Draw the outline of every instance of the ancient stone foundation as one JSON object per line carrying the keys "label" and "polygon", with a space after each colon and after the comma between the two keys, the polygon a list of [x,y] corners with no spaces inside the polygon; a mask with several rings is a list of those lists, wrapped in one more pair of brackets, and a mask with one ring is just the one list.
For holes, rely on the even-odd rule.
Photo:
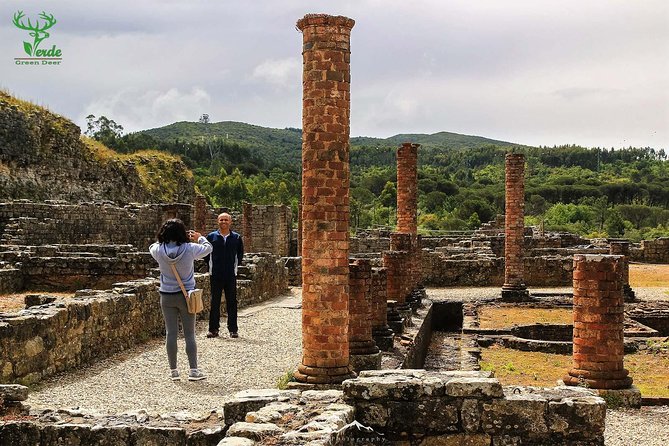
{"label": "ancient stone foundation", "polygon": [[302,321],[303,357],[294,377],[300,382],[318,384],[339,383],[353,375],[349,364],[348,319],[349,284],[349,182],[350,84],[350,33],[355,21],[345,17],[311,14],[299,20],[296,25],[303,35],[303,134],[302,157],[302,236],[301,241],[303,297]]}
{"label": "ancient stone foundation", "polygon": [[606,255],[575,255],[574,260],[574,327],[573,366],[564,378],[565,385],[584,385],[597,389],[624,389],[631,387],[632,379],[623,366],[624,354],[623,333],[624,309],[622,286],[623,257]]}

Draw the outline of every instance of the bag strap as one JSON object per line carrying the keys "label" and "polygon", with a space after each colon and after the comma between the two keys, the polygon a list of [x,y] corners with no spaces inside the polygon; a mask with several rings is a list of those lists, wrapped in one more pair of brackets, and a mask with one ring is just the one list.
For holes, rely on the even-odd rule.
{"label": "bag strap", "polygon": [[171,263],[170,265],[175,276],[183,293],[185,298],[188,299],[188,294],[183,284],[181,279],[175,266],[175,264]]}

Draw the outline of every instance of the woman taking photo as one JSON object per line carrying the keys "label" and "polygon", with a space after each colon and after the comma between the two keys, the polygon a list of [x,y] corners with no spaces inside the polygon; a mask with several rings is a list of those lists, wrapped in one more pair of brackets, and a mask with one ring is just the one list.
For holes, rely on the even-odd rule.
{"label": "woman taking photo", "polygon": [[186,290],[196,289],[194,277],[194,260],[204,257],[212,252],[213,247],[200,233],[193,231],[186,231],[184,224],[180,219],[171,219],[164,222],[157,236],[158,241],[150,246],[149,251],[153,258],[158,262],[160,271],[160,302],[166,329],[166,347],[169,365],[171,370],[170,375],[171,379],[175,381],[180,379],[179,371],[177,367],[177,348],[178,318],[181,318],[185,338],[186,350],[190,368],[188,380],[195,381],[207,378],[197,367],[197,349],[195,337],[195,330],[196,314],[189,314],[187,306],[187,302],[172,268],[173,264]]}

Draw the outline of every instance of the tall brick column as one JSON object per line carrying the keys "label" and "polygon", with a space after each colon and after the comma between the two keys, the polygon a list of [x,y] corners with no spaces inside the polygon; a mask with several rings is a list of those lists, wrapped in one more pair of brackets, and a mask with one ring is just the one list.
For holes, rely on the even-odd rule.
{"label": "tall brick column", "polygon": [[194,208],[193,227],[196,231],[206,235],[210,231],[207,227],[208,206],[204,195],[198,194],[195,196]]}
{"label": "tall brick column", "polygon": [[297,381],[305,383],[335,384],[354,376],[349,361],[348,329],[349,325],[349,180],[350,86],[350,33],[355,21],[345,17],[310,13],[296,23],[303,36],[303,103],[302,186],[302,268],[303,285],[302,334],[303,353],[302,361],[294,375]]}
{"label": "tall brick column", "polygon": [[381,267],[379,268],[372,268],[371,279],[371,308],[372,330],[372,336],[379,348],[384,351],[390,350],[393,345],[393,332],[388,325],[387,312],[387,272],[386,268]]}
{"label": "tall brick column", "polygon": [[502,289],[502,299],[508,301],[519,301],[526,300],[529,296],[524,280],[523,250],[524,228],[524,154],[507,153],[505,163],[505,280]]}
{"label": "tall brick column", "polygon": [[563,379],[566,385],[584,385],[596,389],[625,389],[631,386],[632,380],[623,366],[624,352],[623,326],[624,314],[624,307],[622,291],[622,280],[623,260],[622,256],[601,255],[575,255],[573,273],[574,307],[573,367]]}
{"label": "tall brick column", "polygon": [[354,371],[380,369],[381,357],[378,347],[372,337],[371,294],[371,286],[372,278],[371,261],[367,259],[353,259],[349,260],[350,279],[349,283],[350,289],[349,296],[349,344],[350,362]]}
{"label": "tall brick column", "polygon": [[630,247],[630,243],[627,241],[611,241],[609,255],[619,255],[623,256],[623,295],[625,301],[635,301],[635,294],[630,285],[629,280],[629,269]]}
{"label": "tall brick column", "polygon": [[418,178],[417,169],[418,149],[421,145],[408,142],[403,144],[397,150],[397,232],[417,235],[417,215],[418,193]]}

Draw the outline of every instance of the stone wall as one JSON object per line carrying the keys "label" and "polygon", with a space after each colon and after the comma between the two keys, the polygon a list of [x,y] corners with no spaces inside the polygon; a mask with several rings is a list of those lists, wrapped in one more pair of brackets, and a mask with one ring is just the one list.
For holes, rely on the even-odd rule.
{"label": "stone wall", "polygon": [[[16,313],[5,313],[0,316],[0,382],[34,383],[47,376],[104,358],[163,333],[164,325],[159,303],[158,279],[144,279],[135,281],[114,284],[111,290],[82,290],[76,293],[74,298],[23,310]],[[283,293],[287,287],[287,273],[282,260],[269,254],[247,256],[244,267],[240,267],[238,285],[238,300],[241,307],[269,299]],[[197,287],[204,289],[205,311],[198,316],[207,319],[209,308],[209,279],[207,275],[196,274]],[[222,314],[225,309],[222,303]]]}
{"label": "stone wall", "polygon": [[17,201],[0,204],[0,245],[87,244],[131,244],[143,251],[156,240],[156,235],[165,219],[176,217],[182,219],[188,228],[191,224],[192,205],[186,204],[142,205],[129,205],[121,207],[105,203],[66,204],[53,202],[39,203]]}
{"label": "stone wall", "polygon": [[292,226],[292,211],[289,206],[281,205],[260,205],[244,204],[242,223],[242,235],[244,239],[245,251],[250,252],[268,252],[280,256],[288,256],[290,253],[290,249]]}
{"label": "stone wall", "polygon": [[653,240],[643,240],[641,243],[641,248],[643,252],[643,261],[651,263],[669,263],[669,237],[663,237]]}
{"label": "stone wall", "polygon": [[[438,287],[447,286],[502,286],[504,279],[503,258],[483,258],[475,256],[447,256],[441,253],[427,250],[423,250],[422,263],[422,271],[425,285]],[[524,259],[525,281],[528,286],[566,286],[572,283],[572,261],[571,257],[547,256],[545,257],[528,257]]]}
{"label": "stone wall", "polygon": [[423,370],[383,370],[361,372],[358,378],[343,382],[344,400],[355,408],[356,421],[373,429],[377,434],[376,441],[385,441],[391,444],[454,444],[489,445],[549,444],[554,446],[581,445],[602,446],[604,442],[606,403],[589,390],[562,387],[552,388],[502,388],[498,380],[490,377],[489,372],[427,372]]}
{"label": "stone wall", "polygon": [[156,274],[157,264],[147,251],[139,252],[129,245],[45,245],[43,246],[14,246],[4,247],[6,251],[0,251],[0,260],[14,266],[13,273],[0,275],[0,290],[7,292],[19,292],[25,289],[34,290],[64,291],[85,288],[105,289],[110,287],[113,283],[147,277]]}

